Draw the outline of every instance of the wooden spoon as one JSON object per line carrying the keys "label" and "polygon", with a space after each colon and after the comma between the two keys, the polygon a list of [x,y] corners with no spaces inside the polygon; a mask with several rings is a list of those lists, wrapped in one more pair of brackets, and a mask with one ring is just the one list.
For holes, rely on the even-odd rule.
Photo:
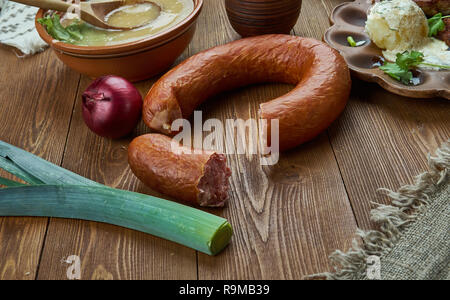
{"label": "wooden spoon", "polygon": [[31,6],[63,12],[68,12],[70,8],[74,12],[76,12],[76,8],[80,8],[80,18],[90,24],[102,28],[108,29],[129,30],[136,27],[117,27],[109,25],[105,20],[106,16],[112,11],[125,4],[125,0],[107,0],[99,2],[82,2],[78,5],[60,0],[11,0],[11,1]]}

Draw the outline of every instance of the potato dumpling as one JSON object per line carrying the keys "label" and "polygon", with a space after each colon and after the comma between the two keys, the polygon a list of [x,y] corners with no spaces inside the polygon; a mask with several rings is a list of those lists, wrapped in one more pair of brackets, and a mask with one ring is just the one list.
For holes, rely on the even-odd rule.
{"label": "potato dumpling", "polygon": [[422,9],[412,0],[393,0],[380,2],[376,4],[372,7],[366,23],[366,31],[374,43],[381,49],[394,50],[404,50],[418,47],[428,36],[428,26],[427,19]]}

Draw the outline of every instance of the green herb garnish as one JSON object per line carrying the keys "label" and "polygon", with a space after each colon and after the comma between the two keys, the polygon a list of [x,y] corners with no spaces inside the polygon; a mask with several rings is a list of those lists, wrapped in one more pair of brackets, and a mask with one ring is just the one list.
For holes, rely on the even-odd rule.
{"label": "green herb garnish", "polygon": [[450,17],[450,16],[443,16],[442,13],[435,14],[432,18],[428,19],[429,31],[429,35],[430,37],[437,36],[439,32],[445,30],[445,26],[446,27],[444,22],[443,19],[448,18]]}
{"label": "green herb garnish", "polygon": [[351,47],[356,47],[356,43],[353,37],[352,36],[348,36],[347,39],[348,42]]}
{"label": "green herb garnish", "polygon": [[413,82],[413,74],[410,70],[420,65],[424,65],[432,67],[446,69],[450,69],[450,66],[439,65],[435,64],[425,63],[424,60],[424,54],[420,52],[416,51],[405,51],[405,52],[397,54],[397,58],[395,63],[386,62],[380,69],[393,78],[407,85],[412,84]]}
{"label": "green herb garnish", "polygon": [[347,38],[348,44],[352,47],[358,47],[363,45],[367,42],[365,41],[360,41],[356,42],[352,36],[348,36]]}
{"label": "green herb garnish", "polygon": [[402,53],[398,53],[397,56],[396,64],[400,66],[401,68],[405,69],[409,69],[413,67],[415,67],[419,65],[423,62],[424,58],[424,54],[420,52],[416,51],[412,51],[410,52],[406,51]]}
{"label": "green herb garnish", "polygon": [[395,63],[386,62],[380,69],[393,78],[398,81],[401,81],[403,84],[408,85],[412,83],[413,79],[413,74],[410,69],[422,63],[424,55],[422,53],[415,51],[410,52],[406,51],[405,52],[397,54],[397,58]]}
{"label": "green herb garnish", "polygon": [[379,68],[384,71],[387,74],[396,80],[401,82],[407,85],[411,84],[413,77],[413,76],[412,72],[408,69],[404,69],[395,63],[385,63],[384,65]]}
{"label": "green herb garnish", "polygon": [[63,27],[60,21],[60,16],[56,13],[51,16],[47,16],[43,18],[38,19],[38,22],[44,26],[45,26],[47,31],[53,38],[64,42],[73,44],[75,42],[80,40],[84,37],[81,32],[82,24],[76,21],[67,27]]}

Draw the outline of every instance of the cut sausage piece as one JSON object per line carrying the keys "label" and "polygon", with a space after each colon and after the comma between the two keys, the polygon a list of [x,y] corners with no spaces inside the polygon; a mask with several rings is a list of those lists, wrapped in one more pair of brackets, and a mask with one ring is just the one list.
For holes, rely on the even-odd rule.
{"label": "cut sausage piece", "polygon": [[128,158],[131,169],[136,176],[146,185],[155,190],[191,204],[195,205],[211,207],[223,207],[228,197],[230,170],[227,166],[227,161],[225,155],[210,151],[202,151],[197,154],[193,152],[190,155],[191,149],[179,145],[179,152],[172,150],[172,139],[166,136],[159,134],[147,134],[134,139],[130,145],[128,151]]}
{"label": "cut sausage piece", "polygon": [[260,118],[268,120],[268,132],[271,133],[270,120],[278,119],[280,150],[286,150],[297,146],[314,138],[328,127],[343,111],[348,100],[351,88],[351,81],[349,69],[344,59],[338,52],[327,45],[314,39],[285,35],[265,35],[240,40],[204,51],[191,57],[170,71],[152,86],[144,102],[143,118],[148,127],[165,134],[172,135],[171,125],[175,119],[188,118],[201,103],[220,92],[256,83],[279,82],[297,85],[291,92],[274,100],[260,105]]}

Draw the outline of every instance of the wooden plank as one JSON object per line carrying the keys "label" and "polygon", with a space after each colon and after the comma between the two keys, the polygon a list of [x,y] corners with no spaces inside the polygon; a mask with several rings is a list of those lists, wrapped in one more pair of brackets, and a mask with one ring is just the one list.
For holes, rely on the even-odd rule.
{"label": "wooden plank", "polygon": [[[371,202],[388,203],[389,199],[376,191],[382,187],[396,190],[401,186],[412,183],[415,176],[427,170],[427,154],[432,153],[445,141],[450,138],[450,101],[442,99],[430,99],[420,100],[401,97],[385,91],[375,84],[354,80],[352,97],[344,114],[329,131],[330,138],[359,226],[365,229],[373,228],[374,224],[370,220]],[[334,6],[345,1],[337,0],[322,0],[326,14],[330,14]],[[318,19],[324,20],[323,13]]]}
{"label": "wooden plank", "polygon": [[[323,135],[318,140],[283,158],[282,163],[273,169],[263,170],[256,161],[250,162],[241,157],[234,159],[230,158],[234,173],[232,182],[234,191],[229,208],[221,213],[234,223],[236,231],[233,244],[225,253],[217,258],[212,258],[199,254],[199,278],[299,278],[305,274],[321,271],[328,268],[327,255],[332,249],[348,245],[355,228],[355,223],[352,214],[327,137]],[[51,220],[39,274],[40,279],[65,278],[67,265],[54,263],[64,257],[75,254],[80,256],[82,261],[82,278],[146,278],[174,278],[183,279],[196,278],[196,267],[195,252],[188,249],[141,234],[112,226],[81,221],[61,220]],[[113,142],[96,137],[84,127],[78,104],[75,110],[63,166],[92,179],[114,186],[147,192],[151,192],[140,184],[131,176],[126,164],[126,149],[129,139]],[[207,2],[199,22],[199,30],[190,48],[192,53],[239,38],[229,27],[220,2]],[[226,103],[219,99],[209,106],[207,117],[218,116],[223,119],[235,116],[248,117],[247,110],[252,109],[255,116],[257,99],[262,100],[273,98],[287,91],[289,86],[271,85],[221,97],[232,98]],[[142,92],[146,92],[152,82],[138,84]],[[242,170],[254,168],[255,172],[251,174],[240,174]],[[251,261],[247,258],[249,249],[256,252]],[[82,78],[81,90],[88,85],[89,80]],[[134,135],[147,132],[142,125]],[[245,224],[252,219],[255,225]],[[255,244],[249,241],[249,237],[255,239]],[[291,260],[297,263],[286,263]],[[245,187],[252,188],[248,192]]]}
{"label": "wooden plank", "polygon": [[374,227],[370,220],[371,202],[388,203],[388,198],[377,192],[379,188],[384,187],[395,190],[404,185],[413,183],[413,177],[427,170],[427,153],[433,153],[444,142],[450,138],[450,104],[449,100],[439,99],[416,100],[396,96],[381,89],[376,85],[355,81],[353,92],[354,96],[343,116],[330,131],[330,136],[332,143],[348,193],[360,227],[365,229]]}
{"label": "wooden plank", "polygon": [[[327,255],[337,248],[348,248],[352,237],[356,229],[356,225],[327,135],[323,134],[314,141],[283,155],[279,163],[272,167],[261,167],[258,159],[247,155],[238,156],[230,155],[229,159],[233,174],[231,179],[232,191],[229,207],[218,213],[229,219],[235,230],[233,242],[225,252],[217,257],[209,257],[199,253],[199,279],[299,279],[305,275],[330,269]],[[256,86],[232,92],[216,97],[202,107],[205,119],[214,117],[223,121],[227,119],[256,117],[258,104],[286,93],[291,86],[270,84],[272,85]],[[236,39],[238,35],[234,33],[228,23],[222,1],[208,1],[203,13],[205,25],[201,27],[193,43],[195,52]],[[305,1],[306,8],[317,9],[316,1]],[[318,37],[319,33],[313,29],[308,35]],[[303,25],[307,28],[308,22],[304,21]]]}
{"label": "wooden plank", "polygon": [[[57,164],[61,162],[77,87],[79,80],[79,75],[67,69],[55,58],[53,53],[49,51],[27,58],[17,58],[11,48],[1,46],[0,51],[1,61],[0,70],[0,139],[29,151]],[[48,218],[0,218],[0,279],[34,279],[48,222]],[[0,175],[6,175],[2,171]]]}
{"label": "wooden plank", "polygon": [[[295,34],[299,36],[315,38],[321,40],[326,30],[330,25],[329,20],[329,13],[328,6],[325,10],[322,4],[323,0],[304,0],[302,6],[301,14],[297,23],[294,28]],[[347,2],[349,1],[335,0],[335,3]]]}
{"label": "wooden plank", "polygon": [[[299,278],[305,274],[322,271],[328,267],[327,254],[336,248],[347,247],[355,228],[355,224],[327,137],[323,134],[319,139],[284,157],[278,166],[272,169],[262,169],[256,161],[248,161],[242,157],[229,157],[235,174],[232,181],[235,190],[230,207],[222,213],[241,229],[236,232],[233,244],[225,254],[216,259],[200,255],[200,278]],[[87,222],[55,219],[51,221],[39,271],[39,279],[64,279],[68,266],[60,261],[70,255],[79,255],[82,260],[82,278],[110,279],[195,278],[196,269],[193,251],[142,234],[108,225]],[[85,128],[77,104],[73,119],[63,166],[90,178],[113,186],[150,192],[135,180],[127,169],[124,157],[129,139],[116,142],[107,141],[94,136]],[[247,117],[250,109],[255,116],[257,102],[273,98],[287,91],[289,87],[278,85],[270,85],[236,92],[226,104],[220,100],[208,106],[209,116],[220,115],[222,120],[231,116]],[[198,26],[207,31],[213,28],[217,31],[207,34],[201,30],[191,48],[192,53],[238,37],[229,29],[222,7],[218,7],[218,2],[208,2]],[[152,83],[148,82],[138,85],[144,93]],[[249,178],[239,170],[255,170]],[[89,79],[83,78],[80,91],[89,84]],[[141,124],[135,135],[146,131]],[[257,254],[247,259],[249,249]],[[171,270],[166,266],[174,266]]]}
{"label": "wooden plank", "polygon": [[[229,218],[235,229],[234,241],[223,254],[214,259],[198,253],[198,273],[200,279],[262,279],[300,278],[305,274],[324,271],[329,268],[326,256],[335,249],[347,249],[356,225],[339,172],[342,176],[359,225],[364,228],[372,227],[369,217],[370,201],[386,202],[386,198],[375,193],[378,187],[396,188],[412,181],[412,177],[426,169],[425,153],[432,152],[450,136],[449,103],[444,100],[412,100],[392,95],[371,84],[355,81],[351,100],[343,116],[324,134],[314,141],[284,155],[277,167],[261,168],[257,160],[233,156],[229,157],[233,172],[232,182],[233,191],[229,207],[213,212]],[[68,265],[62,260],[73,254],[80,255],[82,262],[82,279],[163,279],[168,278],[197,279],[196,255],[194,251],[139,233],[107,225],[89,222],[51,219],[38,278],[43,279],[65,279]],[[74,97],[79,76],[59,63],[50,51],[22,60],[15,57],[10,48],[1,47],[0,106],[0,139],[22,147],[55,163],[61,163]],[[84,127],[77,103],[63,163],[67,168],[108,185],[155,194],[137,181],[128,170],[125,157],[126,147],[130,139],[112,142],[96,137]],[[0,279],[35,279],[47,223],[47,218],[0,218]],[[224,94],[203,106],[206,118],[215,117],[221,119],[256,116],[256,104],[283,94],[291,88],[284,85],[264,85]],[[205,1],[205,8],[199,21],[199,30],[187,55],[238,38],[229,26],[221,1]],[[332,8],[343,0],[305,0],[301,17],[294,30],[296,35],[320,38],[328,26],[327,18]],[[142,93],[146,93],[152,82],[138,84]],[[148,130],[141,124],[133,135],[144,134]],[[88,85],[89,79],[83,78],[80,91]]]}
{"label": "wooden plank", "polygon": [[[38,279],[66,279],[66,272],[69,265],[65,263],[58,263],[62,259],[74,254],[81,258],[81,279],[197,279],[196,252],[185,247],[145,234],[110,225],[84,221],[73,220],[51,219],[40,266]],[[99,182],[114,187],[146,193],[158,196],[162,196],[148,189],[135,178],[128,166],[127,159],[127,146],[131,141],[131,137],[115,141],[108,140],[97,136],[86,127],[82,118],[81,109],[81,94],[92,80],[83,76],[80,85],[64,158],[63,167]],[[155,80],[135,84],[144,96]],[[131,136],[139,136],[149,131],[141,121],[140,125]],[[179,60],[180,61],[188,56],[187,50]]]}

